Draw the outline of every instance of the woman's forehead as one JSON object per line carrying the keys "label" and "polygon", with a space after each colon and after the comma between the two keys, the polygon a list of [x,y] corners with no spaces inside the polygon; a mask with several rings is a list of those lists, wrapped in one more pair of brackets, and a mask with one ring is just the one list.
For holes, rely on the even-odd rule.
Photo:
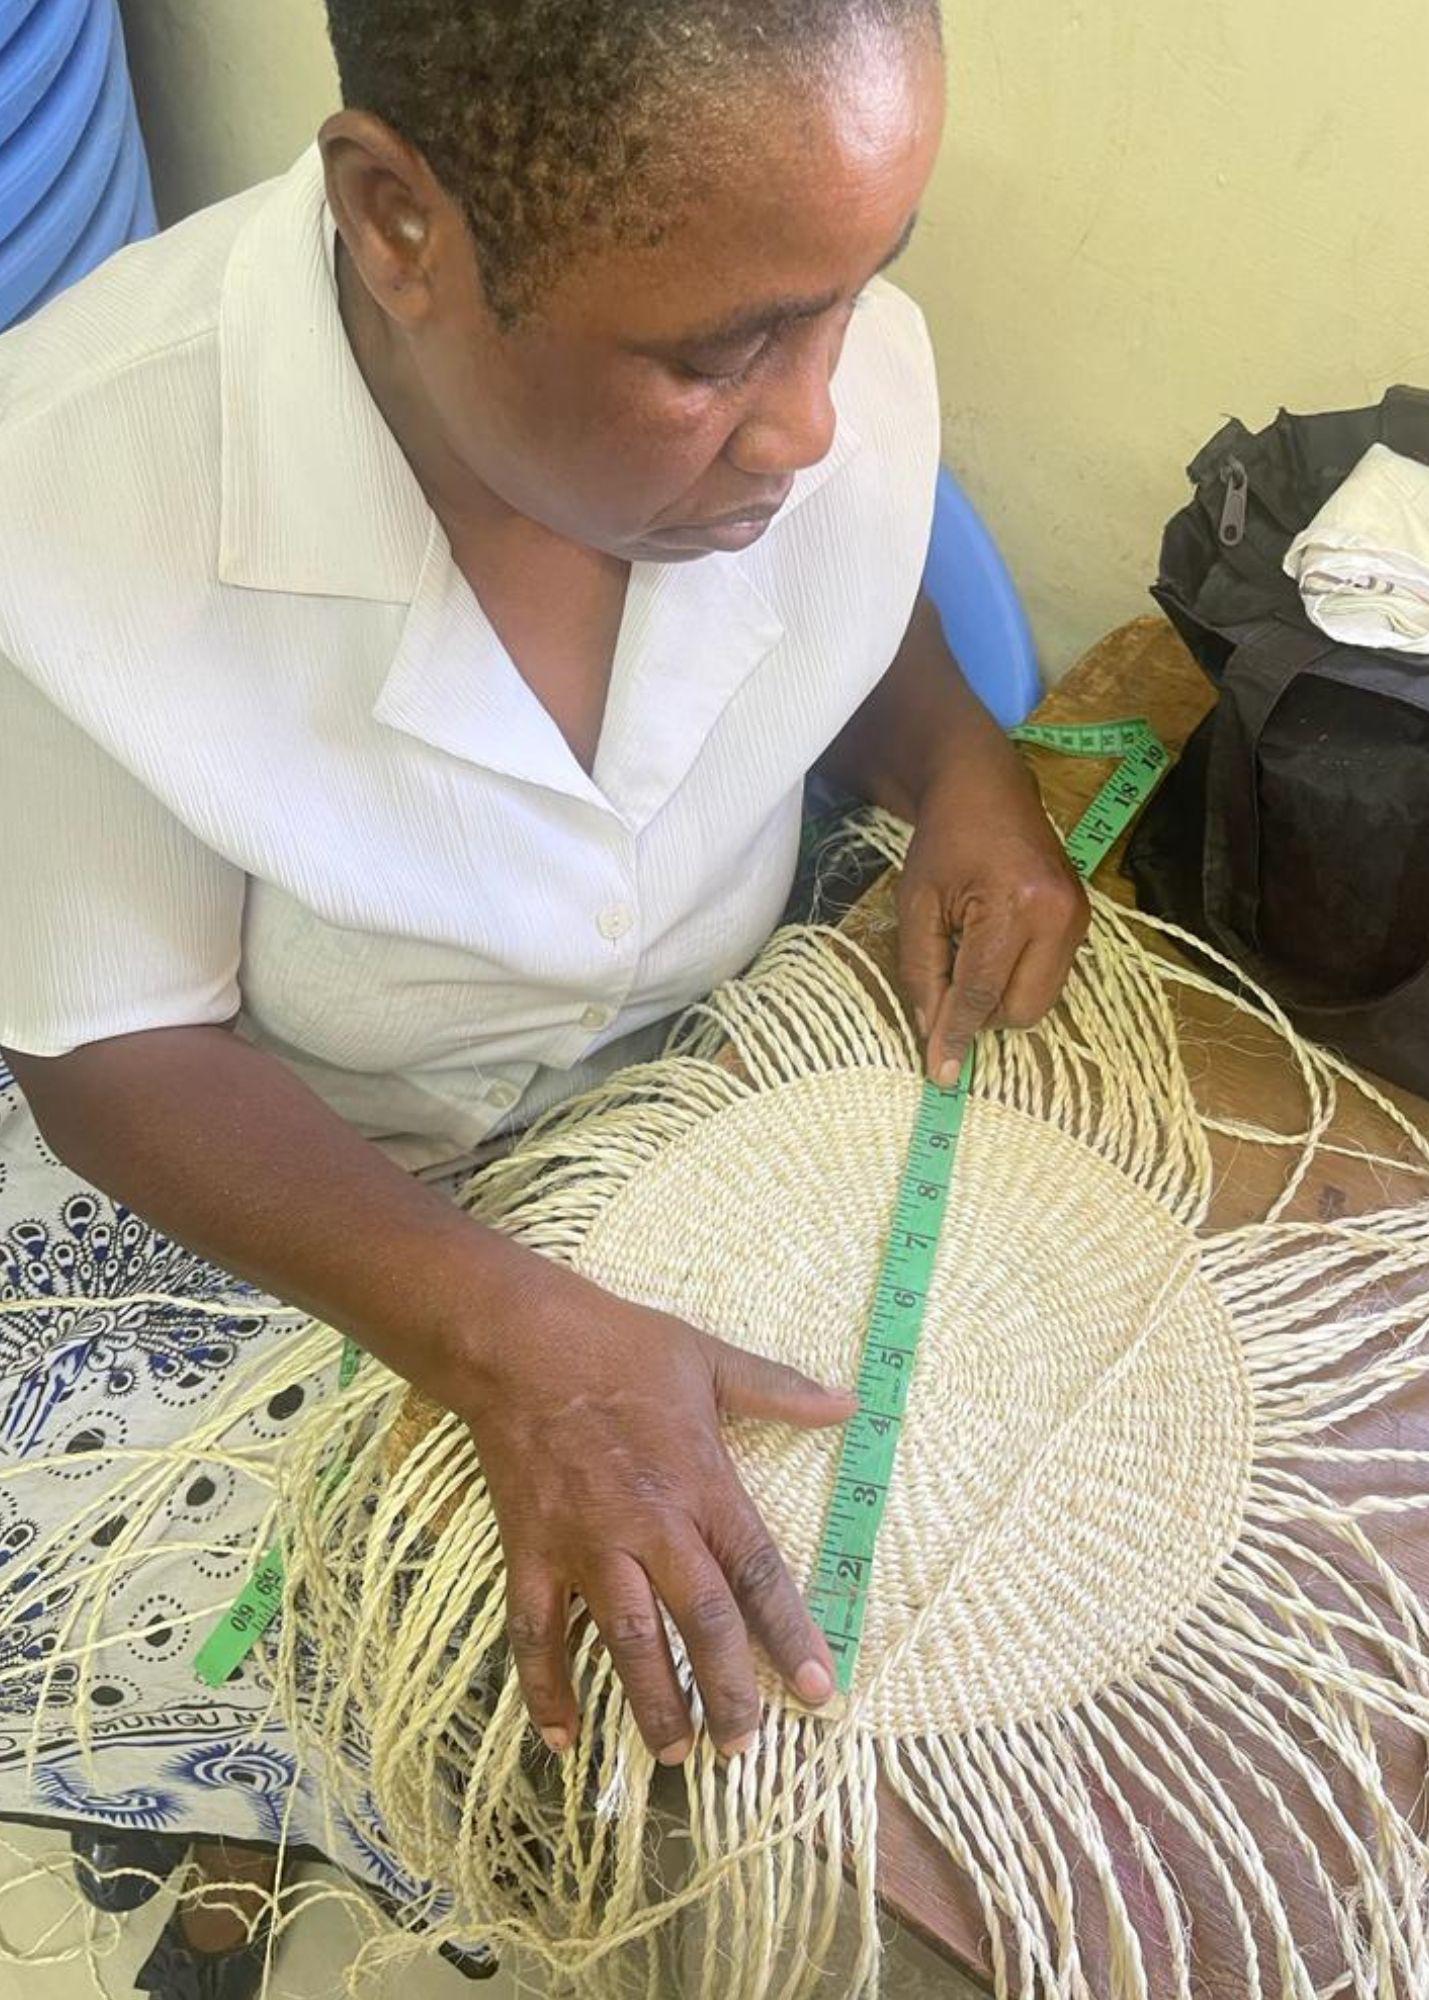
{"label": "woman's forehead", "polygon": [[901,61],[890,51],[887,76],[871,77],[868,70],[829,76],[800,90],[796,102],[703,109],[686,145],[704,156],[654,241],[612,245],[576,261],[550,300],[558,316],[595,329],[629,325],[653,339],[734,339],[767,323],[825,310],[855,292],[902,251],[910,234],[940,139],[944,96],[941,62],[908,50]]}

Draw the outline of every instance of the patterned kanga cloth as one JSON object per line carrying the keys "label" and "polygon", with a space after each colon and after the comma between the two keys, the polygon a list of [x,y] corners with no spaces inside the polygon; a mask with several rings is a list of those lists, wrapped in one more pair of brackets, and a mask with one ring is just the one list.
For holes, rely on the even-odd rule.
{"label": "patterned kanga cloth", "polygon": [[[105,1507],[118,1453],[173,1452],[244,1373],[266,1367],[305,1322],[160,1234],[64,1168],[46,1144],[14,1080],[0,1067],[0,1301],[54,1299],[54,1306],[0,1318],[0,1815],[161,1830],[194,1838],[217,1835],[319,1849],[357,1876],[402,1899],[411,1888],[384,1862],[379,1833],[321,1805],[317,1785],[298,1765],[249,1661],[217,1692],[195,1677],[194,1658],[216,1615],[240,1590],[271,1491],[236,1468],[196,1457],[181,1478],[163,1473],[164,1498],[135,1544],[126,1542],[127,1520]],[[79,1667],[47,1664],[52,1654],[73,1651],[81,1634],[65,1631],[73,1599],[64,1562],[44,1546],[78,1522],[86,1569],[107,1549],[121,1557],[90,1672],[87,1757],[79,1746],[69,1706]],[[272,1440],[336,1380],[336,1342],[332,1367],[282,1390],[234,1432],[232,1448]],[[152,1302],[156,1293],[204,1302],[203,1315]]]}

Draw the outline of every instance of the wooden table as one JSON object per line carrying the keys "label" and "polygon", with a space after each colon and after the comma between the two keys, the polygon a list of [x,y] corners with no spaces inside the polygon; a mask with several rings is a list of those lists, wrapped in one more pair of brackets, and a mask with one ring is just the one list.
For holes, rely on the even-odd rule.
{"label": "wooden table", "polygon": [[[1113,633],[1090,652],[1041,704],[1038,721],[1081,722],[1143,714],[1170,748],[1178,749],[1212,704],[1211,688],[1167,623],[1147,616]],[[880,1806],[879,1876],[886,1909],[974,1978],[987,1982],[986,1938],[969,1885],[896,1797],[884,1790]],[[1192,994],[1185,1007],[1183,1043],[1194,1088],[1202,1105],[1291,1132],[1302,1123],[1303,1097],[1293,1071],[1274,1039],[1215,999]],[[1295,1218],[1326,1220],[1429,1199],[1429,1184],[1422,1178],[1322,1152],[1288,1213]],[[1211,1222],[1229,1227],[1261,1216],[1278,1188],[1279,1164],[1269,1150],[1212,1142],[1218,1171]],[[1030,754],[1050,809],[1060,824],[1069,829],[1106,774],[1107,767],[1033,750]],[[1392,1122],[1362,1103],[1346,1101],[1327,1137],[1395,1158],[1406,1157],[1405,1145]],[[1368,1419],[1375,1443],[1429,1445],[1428,1390]],[[1207,1996],[1245,1995],[1228,1940],[1222,1961],[1212,1939],[1203,1941],[1199,1970]],[[1429,1601],[1429,1539],[1406,1529],[1396,1541],[1392,1557],[1422,1597]],[[1420,1750],[1407,1742],[1391,1744],[1386,1760],[1393,1787],[1417,1798],[1426,1776]],[[866,939],[889,939],[887,882],[876,887],[850,919]],[[1134,903],[1131,885],[1120,873],[1120,848],[1099,869],[1095,886],[1119,902]],[[1423,1128],[1429,1131],[1429,1104],[1402,1091],[1387,1093]],[[1184,1884],[1195,1901],[1194,1867]]]}

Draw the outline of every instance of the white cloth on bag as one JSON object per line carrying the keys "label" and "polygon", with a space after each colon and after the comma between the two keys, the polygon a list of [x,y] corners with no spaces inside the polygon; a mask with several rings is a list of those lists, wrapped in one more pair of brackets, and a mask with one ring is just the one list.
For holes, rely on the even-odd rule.
{"label": "white cloth on bag", "polygon": [[835,382],[837,437],[758,545],[740,554],[633,567],[594,771],[587,775],[497,639],[362,379],[341,324],[320,162],[311,151],[287,174],[129,251],[0,343],[0,935],[0,1044],[43,1056],[126,1030],[242,1017],[242,1031],[285,1058],[335,1108],[409,1166],[437,1168],[647,1046],[664,1018],[749,960],[779,916],[795,868],[804,773],[876,683],[900,644],[926,554],[938,449],[938,400],[926,328],[911,301],[879,280],[853,319]]}
{"label": "white cloth on bag", "polygon": [[1429,654],[1429,467],[1376,442],[1287,551],[1283,567],[1299,586],[1307,615],[1326,635],[1347,644]]}

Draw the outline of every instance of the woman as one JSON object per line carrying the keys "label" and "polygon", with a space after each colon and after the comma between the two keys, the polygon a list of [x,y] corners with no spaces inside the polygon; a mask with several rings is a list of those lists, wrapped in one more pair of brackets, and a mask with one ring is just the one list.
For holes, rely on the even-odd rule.
{"label": "woman", "polygon": [[[572,1593],[598,1620],[652,1752],[675,1764],[692,1742],[657,1605],[685,1637],[716,1743],[736,1752],[758,1717],[751,1641],[811,1704],[831,1691],[827,1651],[722,1449],[721,1412],[833,1425],[853,1401],[605,1293],[472,1224],[446,1197],[474,1154],[598,1073],[654,1047],[671,1012],[747,962],[777,919],[794,873],[804,778],[814,764],[916,823],[902,894],[902,974],[935,1075],[950,1077],[980,1026],[1031,1021],[1054,999],[1084,927],[1083,900],[1015,757],[963,685],[918,586],[929,525],[939,417],[928,342],[916,309],[877,276],[908,240],[939,140],[943,89],[935,0],[515,0],[329,0],[346,105],[292,172],[129,252],[0,345],[1,1040],[15,1077],[0,1134],[0,1276],[10,1296],[100,1301],[1,1319],[4,1546],[14,1571],[0,1805],[102,1831],[163,1831],[230,1876],[211,1839],[316,1839],[322,1825],[246,1669],[217,1695],[192,1674],[203,1626],[242,1579],[263,1500],[229,1465],[193,1460],[143,1537],[103,1513],[115,1450],[181,1449],[218,1391],[293,1334],[260,1293],[322,1317],[470,1423],[500,1516],[510,1576],[510,1632],[534,1726],[559,1753],[575,1720],[562,1636]],[[77,1756],[62,1661],[34,1714],[64,1603],[33,1595],[48,1568],[121,1550],[91,1701],[92,1761]],[[200,1909],[172,1927],[143,1978],[158,1992],[241,1990],[231,1919]],[[325,1385],[310,1381],[269,1406],[269,1436]],[[127,1296],[159,1293],[208,1300],[201,1318]],[[381,1878],[360,1827],[337,1859]]]}

